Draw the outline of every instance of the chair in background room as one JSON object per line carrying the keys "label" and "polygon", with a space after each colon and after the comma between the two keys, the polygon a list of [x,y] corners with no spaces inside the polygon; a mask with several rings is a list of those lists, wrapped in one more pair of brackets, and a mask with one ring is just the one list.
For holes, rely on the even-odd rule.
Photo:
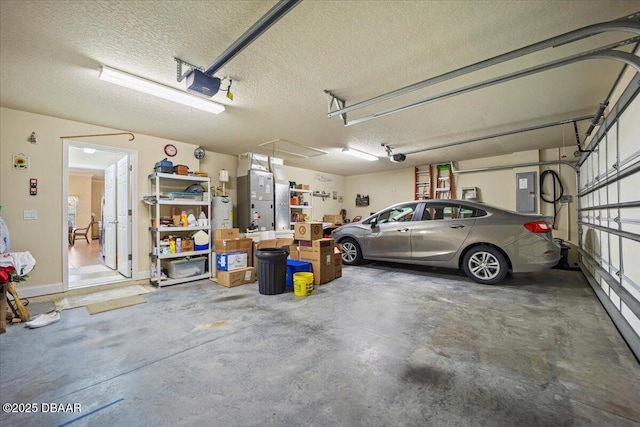
{"label": "chair in background room", "polygon": [[71,239],[71,243],[72,247],[75,243],[76,237],[84,237],[89,244],[91,243],[89,237],[88,237],[91,232],[95,217],[96,216],[92,215],[90,223],[84,228],[74,228],[72,232]]}

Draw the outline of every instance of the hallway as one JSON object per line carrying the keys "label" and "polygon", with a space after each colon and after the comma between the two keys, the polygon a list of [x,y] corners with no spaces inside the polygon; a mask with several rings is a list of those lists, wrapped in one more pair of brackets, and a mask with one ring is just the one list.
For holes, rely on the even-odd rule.
{"label": "hallway", "polygon": [[112,270],[104,265],[104,260],[101,251],[101,247],[98,240],[93,240],[88,245],[85,240],[77,239],[74,246],[69,246],[68,255],[68,262],[69,288],[73,289],[100,284],[104,284],[116,282],[125,279],[116,271]]}

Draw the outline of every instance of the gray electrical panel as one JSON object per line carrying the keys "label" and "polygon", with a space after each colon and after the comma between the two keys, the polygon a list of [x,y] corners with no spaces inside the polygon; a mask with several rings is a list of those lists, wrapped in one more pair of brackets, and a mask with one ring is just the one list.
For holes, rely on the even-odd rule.
{"label": "gray electrical panel", "polygon": [[536,185],[537,173],[535,172],[516,173],[516,211],[520,213],[537,213],[537,196]]}
{"label": "gray electrical panel", "polygon": [[238,212],[237,223],[241,232],[257,230],[262,231],[274,230],[275,223],[274,218],[274,180],[273,175],[268,169],[268,157],[254,153],[240,154],[237,181]]}

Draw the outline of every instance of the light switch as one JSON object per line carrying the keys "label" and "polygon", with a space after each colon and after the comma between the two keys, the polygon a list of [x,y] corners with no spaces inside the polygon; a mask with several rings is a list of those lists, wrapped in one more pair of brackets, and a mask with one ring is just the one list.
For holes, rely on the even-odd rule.
{"label": "light switch", "polygon": [[36,220],[37,218],[37,210],[24,210],[23,213],[23,219],[26,220]]}

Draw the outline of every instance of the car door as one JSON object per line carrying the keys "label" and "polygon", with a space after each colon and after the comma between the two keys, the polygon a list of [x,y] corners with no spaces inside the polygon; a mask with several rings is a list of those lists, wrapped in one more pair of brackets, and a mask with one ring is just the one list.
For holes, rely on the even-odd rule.
{"label": "car door", "polygon": [[437,201],[439,202],[426,202],[421,220],[415,221],[411,231],[411,244],[412,250],[411,259],[417,261],[446,261],[451,259],[458,251],[466,239],[476,220],[474,209],[452,202]]}
{"label": "car door", "polygon": [[365,256],[369,258],[410,259],[411,255],[411,230],[413,227],[413,218],[419,203],[413,202],[392,207],[380,213],[371,224],[371,232],[366,234],[364,238],[364,247],[363,249]]}

